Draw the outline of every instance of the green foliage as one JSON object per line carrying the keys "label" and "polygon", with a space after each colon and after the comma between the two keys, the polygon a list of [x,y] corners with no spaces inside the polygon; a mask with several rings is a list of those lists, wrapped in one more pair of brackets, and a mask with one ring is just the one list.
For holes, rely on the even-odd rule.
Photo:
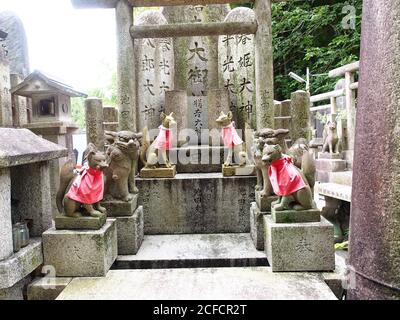
{"label": "green foliage", "polygon": [[[327,79],[327,74],[330,70],[355,61],[359,59],[362,8],[362,0],[292,0],[285,2],[273,4],[272,10],[274,46],[275,98],[279,100],[288,99],[293,91],[305,88],[304,84],[299,83],[288,77],[288,72],[293,72],[305,78],[306,68],[309,67],[312,74],[320,76],[311,77],[311,94],[316,94],[332,90],[337,79]],[[342,22],[348,13],[346,5],[354,6],[356,10],[356,29],[343,29]],[[243,6],[252,8],[253,4],[231,5],[232,8]]]}
{"label": "green foliage", "polygon": [[[310,68],[312,74],[317,75],[311,78],[311,94],[316,94],[332,90],[337,79],[328,79],[327,74],[330,70],[355,61],[359,59],[361,25],[362,0],[345,1],[341,0],[321,1],[310,0],[312,1],[293,1],[274,4],[272,8],[274,44],[275,98],[279,100],[288,99],[293,91],[304,89],[304,84],[299,83],[287,76],[290,71],[305,77],[306,67]],[[356,10],[356,30],[343,28],[342,21],[349,12],[344,9],[346,5],[353,5]]]}
{"label": "green foliage", "polygon": [[84,129],[85,127],[85,116],[84,103],[84,99],[82,98],[73,98],[71,99],[72,109],[71,107],[72,118],[74,122],[80,129]]}

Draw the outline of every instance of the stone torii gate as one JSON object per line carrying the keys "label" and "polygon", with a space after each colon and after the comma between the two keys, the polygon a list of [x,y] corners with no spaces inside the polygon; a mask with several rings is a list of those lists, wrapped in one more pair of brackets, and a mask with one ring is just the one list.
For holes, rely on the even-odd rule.
{"label": "stone torii gate", "polygon": [[[274,126],[274,99],[272,29],[271,2],[281,2],[282,0],[161,0],[71,0],[75,8],[115,8],[116,18],[118,50],[117,72],[118,88],[119,126],[121,130],[129,130],[136,131],[137,127],[135,80],[134,39],[200,36],[243,34],[255,34],[255,57],[256,107],[257,129]],[[191,5],[203,5],[237,3],[248,3],[254,1],[254,10],[257,23],[225,22],[211,23],[181,24],[134,26],[133,7],[168,6]]]}

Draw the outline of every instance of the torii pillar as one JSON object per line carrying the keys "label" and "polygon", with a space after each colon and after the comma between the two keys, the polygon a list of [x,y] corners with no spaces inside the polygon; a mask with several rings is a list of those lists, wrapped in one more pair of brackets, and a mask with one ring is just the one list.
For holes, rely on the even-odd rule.
{"label": "torii pillar", "polygon": [[400,110],[399,106],[400,96],[400,47],[398,42],[400,37],[400,8],[398,0],[364,0],[363,7],[359,91],[359,102],[357,112],[351,217],[350,231],[349,264],[353,277],[350,281],[350,285],[348,299],[400,299]]}
{"label": "torii pillar", "polygon": [[117,40],[117,70],[118,92],[119,130],[125,130],[136,131],[136,100],[135,77],[134,41],[131,36],[129,31],[134,22],[133,6],[126,0],[71,0],[74,7],[79,8],[115,8]]}

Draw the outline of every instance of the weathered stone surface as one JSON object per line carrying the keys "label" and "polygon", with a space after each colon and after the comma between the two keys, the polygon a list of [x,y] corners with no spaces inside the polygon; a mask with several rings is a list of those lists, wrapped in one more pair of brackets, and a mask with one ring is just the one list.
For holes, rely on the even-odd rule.
{"label": "weathered stone surface", "polygon": [[140,172],[140,177],[143,178],[174,178],[176,174],[176,166],[174,165],[170,168],[157,168],[153,169],[147,168],[142,168]]}
{"label": "weathered stone surface", "polygon": [[347,185],[343,185],[335,183],[320,183],[318,186],[318,194],[338,199],[349,202],[351,202],[352,187]]}
{"label": "weathered stone surface", "polygon": [[278,200],[280,198],[277,196],[273,196],[265,197],[261,196],[261,191],[256,191],[255,194],[256,203],[260,211],[265,212],[271,212],[271,203]]}
{"label": "weathered stone surface", "polygon": [[342,171],[346,170],[346,162],[345,160],[331,159],[333,160],[327,159],[317,159],[315,162],[316,167],[317,171],[333,172]]}
{"label": "weathered stone surface", "polygon": [[115,107],[109,106],[104,106],[103,109],[103,115],[104,121],[103,126],[105,131],[110,131],[117,132],[118,130],[118,111]]}
{"label": "weathered stone surface", "polygon": [[319,209],[301,210],[302,211],[291,210],[277,211],[272,207],[271,212],[272,220],[276,223],[298,223],[317,222],[321,222],[321,213]]}
{"label": "weathered stone surface", "polygon": [[[188,99],[186,90],[177,90],[173,91],[165,91],[165,110],[167,114],[174,113],[173,117],[176,121],[176,127],[172,128],[172,134],[176,136],[172,140],[177,142],[179,146],[186,142],[186,137],[182,131],[188,128]],[[158,113],[157,124],[153,127],[157,127],[160,123],[160,117]]]}
{"label": "weathered stone surface", "polygon": [[27,300],[44,300],[48,301],[51,300],[55,300],[59,295],[73,279],[70,277],[44,277],[42,278],[35,279],[32,283],[28,285],[27,292]]}
{"label": "weathered stone surface", "polygon": [[[50,160],[67,156],[67,149],[64,148],[39,137],[27,129],[22,129],[0,128],[0,141],[2,141],[0,148],[0,167],[7,167],[26,164],[30,163]],[[13,140],[9,138],[13,136]],[[18,144],[14,143],[18,140]]]}
{"label": "weathered stone surface", "polygon": [[251,202],[250,213],[250,234],[254,244],[257,250],[263,251],[264,249],[264,222],[263,215],[268,213],[262,213],[255,202],[253,202],[252,204]]}
{"label": "weathered stone surface", "polygon": [[0,29],[8,33],[8,37],[6,39],[4,43],[7,47],[8,53],[8,58],[10,62],[10,72],[15,74],[19,74],[25,77],[29,74],[29,59],[28,50],[27,39],[24,27],[22,22],[19,17],[12,12],[7,11],[0,13]]}
{"label": "weathered stone surface", "polygon": [[0,289],[0,301],[3,300],[14,300],[12,301],[19,300],[24,300],[24,288],[30,281],[31,277],[27,276],[11,287],[3,289]]}
{"label": "weathered stone surface", "polygon": [[65,277],[98,277],[105,276],[115,260],[117,256],[117,232],[115,220],[109,219],[106,223],[100,230],[92,231],[80,231],[60,230],[50,229],[43,234],[43,252],[45,265],[50,265],[54,266],[56,272],[56,276]]}
{"label": "weathered stone surface", "polygon": [[221,133],[220,132],[221,128],[218,125],[216,121],[223,111],[226,115],[230,110],[230,105],[229,94],[226,89],[211,89],[213,90],[208,90],[207,94],[208,102],[208,129],[210,130],[209,135],[209,144],[213,146],[222,145]]}
{"label": "weathered stone surface", "polygon": [[[13,106],[15,112],[14,125],[20,127],[26,125],[28,122],[28,105],[27,98],[22,96],[12,95],[12,108]],[[11,74],[10,77],[11,84],[11,88],[15,87],[16,86],[23,81],[23,77],[21,75],[17,74]]]}
{"label": "weathered stone surface", "polygon": [[[160,124],[160,114],[166,111],[170,112],[174,111],[178,125],[178,130],[183,119],[183,128],[186,128],[187,104],[187,99],[184,103],[184,108],[180,103],[176,105],[177,110],[174,109],[170,111],[166,107],[175,108],[175,102],[168,101],[168,91],[174,90],[174,75],[175,71],[174,64],[174,53],[173,40],[170,38],[158,38],[156,39],[135,39],[135,57],[137,108],[138,116],[139,130],[141,130],[146,126],[150,129],[156,129]],[[167,20],[159,10],[148,10],[141,13],[135,22],[136,26],[147,25],[163,25],[167,24]]]}
{"label": "weathered stone surface", "polygon": [[256,112],[257,130],[261,130],[263,128],[273,128],[274,124],[274,78],[273,69],[272,18],[272,13],[271,0],[264,0],[266,1],[257,0],[254,5],[254,11],[256,15],[256,19],[258,24],[258,28],[255,37],[255,52],[256,98]]}
{"label": "weathered stone surface", "polygon": [[144,226],[143,207],[139,206],[133,215],[129,216],[121,217],[116,217],[117,230],[118,244],[118,255],[135,255],[138,251],[142,243],[144,235]]}
{"label": "weathered stone surface", "polygon": [[118,98],[119,124],[119,129],[136,132],[137,119],[136,90],[136,74],[134,42],[130,36],[129,29],[134,23],[133,7],[126,0],[121,0],[116,3],[115,10],[116,23],[117,45],[117,78],[118,86],[117,90]]}
{"label": "weathered stone surface", "polygon": [[311,136],[311,132],[310,111],[310,94],[304,91],[297,91],[291,94],[291,117],[292,115],[291,124],[291,137],[293,142],[300,138],[304,138],[310,140]]}
{"label": "weathered stone surface", "polygon": [[209,137],[208,132],[203,132],[207,129],[208,119],[208,100],[207,96],[203,95],[199,95],[197,96],[188,96],[188,128],[195,131],[197,134],[197,140],[192,138],[189,142],[189,145],[198,145],[200,141],[200,143],[204,145],[208,145],[209,141]]}
{"label": "weathered stone surface", "polygon": [[255,169],[254,165],[248,165],[243,167],[237,166],[227,166],[223,165],[222,168],[222,173],[224,177],[239,176],[250,176],[255,174]]}
{"label": "weathered stone surface", "polygon": [[106,199],[101,202],[101,205],[107,209],[107,216],[110,217],[126,216],[130,216],[134,213],[137,208],[138,200],[138,194],[134,194],[132,200],[128,202],[117,200],[111,199],[113,200]]}
{"label": "weathered stone surface", "polygon": [[[308,273],[272,273],[271,268],[263,267],[245,268],[213,268],[142,270],[111,270],[105,278],[75,278],[59,296],[57,300],[75,300],[79,299],[106,300],[132,299],[171,300],[261,300],[318,300],[336,300],[334,295],[318,274]],[[119,286],[114,285],[119,282]]]}
{"label": "weathered stone surface", "polygon": [[279,223],[274,223],[271,216],[264,216],[265,236],[265,248],[269,263],[270,263],[274,272],[293,271],[332,271],[335,267],[334,242],[334,237],[333,226],[325,219],[321,217],[321,222],[309,223],[293,223],[289,224]]}
{"label": "weathered stone surface", "polygon": [[353,190],[352,203],[349,264],[353,267],[356,273],[356,287],[349,290],[348,299],[400,299],[400,243],[399,239],[400,221],[399,209],[400,193],[399,183],[400,171],[400,141],[399,137],[400,113],[398,102],[400,98],[399,84],[400,78],[400,66],[399,62],[400,48],[398,44],[400,25],[400,8],[397,0],[364,0],[363,5],[363,16],[359,90],[356,127]]}
{"label": "weathered stone surface", "polygon": [[142,246],[136,255],[119,256],[113,267],[120,269],[149,269],[203,267],[226,267],[267,266],[268,264],[265,253],[257,251],[254,246],[248,233],[225,234],[194,234],[172,235],[146,235],[143,242]]}
{"label": "weathered stone surface", "polygon": [[339,184],[348,186],[352,186],[352,171],[342,171],[340,172],[334,172],[330,173],[329,180],[329,182]]}
{"label": "weathered stone surface", "polygon": [[7,168],[0,168],[0,261],[7,258],[11,256],[13,252],[12,228],[11,207],[11,189],[10,170]]}
{"label": "weathered stone surface", "polygon": [[173,179],[138,179],[137,183],[140,191],[139,203],[143,204],[145,216],[145,234],[200,233],[238,233],[250,231],[249,220],[249,209],[251,201],[254,197],[255,177],[233,177],[223,178],[221,173],[210,173],[208,174],[179,174]]}
{"label": "weathered stone surface", "polygon": [[13,198],[16,202],[14,209],[14,219],[17,221],[30,220],[30,235],[34,237],[40,237],[44,231],[52,227],[52,213],[53,213],[51,192],[50,175],[50,167],[49,162],[45,161],[46,162],[40,162],[17,166],[11,168],[11,186]]}
{"label": "weathered stone surface", "polygon": [[[256,104],[255,75],[255,67],[254,34],[245,35],[241,34],[236,36],[228,35],[219,36],[219,66],[221,77],[221,81],[225,89],[228,90],[230,99],[228,107],[233,111],[236,122],[239,129],[245,129],[245,123],[248,123],[254,129],[256,125],[256,115],[255,108]],[[252,9],[243,7],[239,7],[230,11],[226,17],[224,22],[256,22],[256,16]]]}
{"label": "weathered stone surface", "polygon": [[99,217],[95,217],[85,216],[76,218],[72,217],[68,217],[63,215],[57,215],[54,220],[55,222],[55,226],[56,230],[99,230],[106,222],[106,216]]}
{"label": "weathered stone surface", "polygon": [[104,150],[105,137],[104,132],[104,124],[103,107],[102,100],[98,98],[89,98],[85,100],[85,112],[86,128],[87,144],[92,143],[100,150]]}
{"label": "weathered stone surface", "polygon": [[318,159],[340,160],[344,159],[343,158],[343,154],[341,153],[335,153],[323,152],[319,152],[318,155]]}
{"label": "weathered stone surface", "polygon": [[37,238],[31,238],[29,245],[23,248],[18,252],[9,257],[8,259],[0,261],[0,289],[10,288],[16,284],[31,273],[43,263],[42,246],[41,239]]}
{"label": "weathered stone surface", "polygon": [[0,51],[0,89],[1,87],[0,94],[0,126],[9,127],[13,126],[12,107],[12,102],[10,90],[11,89],[10,78],[10,72],[8,59],[6,56],[5,51],[1,46]]}

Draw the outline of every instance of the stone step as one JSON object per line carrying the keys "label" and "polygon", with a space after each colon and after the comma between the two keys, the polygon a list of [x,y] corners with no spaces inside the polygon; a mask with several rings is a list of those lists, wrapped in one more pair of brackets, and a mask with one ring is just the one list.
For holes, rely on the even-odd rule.
{"label": "stone step", "polygon": [[249,234],[207,234],[165,235],[145,236],[141,247],[136,255],[119,256],[113,266],[113,269],[150,269],[173,268],[228,267],[268,266],[268,262],[265,253],[256,250]]}
{"label": "stone step", "polygon": [[273,273],[269,267],[247,267],[243,268],[197,268],[145,270],[110,270],[106,277],[98,278],[74,278],[62,293],[58,296],[57,300],[251,300],[337,300],[335,296],[325,283],[320,274],[314,273]]}
{"label": "stone step", "polygon": [[221,173],[204,173],[202,174],[178,174],[173,178],[167,178],[163,179],[151,178],[146,179],[142,178],[137,179],[137,185],[140,191],[139,196],[139,204],[144,206],[145,235],[161,234],[188,234],[199,233],[203,234],[220,233],[250,233],[250,218],[249,212],[251,203],[255,198],[256,177],[252,176],[228,177],[223,177]]}

